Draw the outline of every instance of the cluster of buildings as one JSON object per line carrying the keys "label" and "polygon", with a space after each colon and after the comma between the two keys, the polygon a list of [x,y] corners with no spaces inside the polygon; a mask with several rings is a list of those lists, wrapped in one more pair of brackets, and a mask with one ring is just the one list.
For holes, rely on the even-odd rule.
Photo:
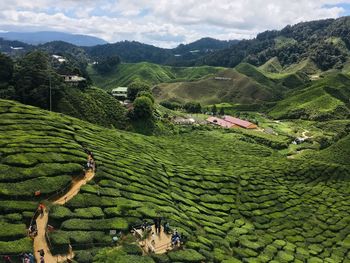
{"label": "cluster of buildings", "polygon": [[248,121],[237,118],[230,116],[226,115],[221,118],[215,117],[209,117],[207,120],[207,122],[224,128],[236,128],[255,129],[257,128],[257,125]]}

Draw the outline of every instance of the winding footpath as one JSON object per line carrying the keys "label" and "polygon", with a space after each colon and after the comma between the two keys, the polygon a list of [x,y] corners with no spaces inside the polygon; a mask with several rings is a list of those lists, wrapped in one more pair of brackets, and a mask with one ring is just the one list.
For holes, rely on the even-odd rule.
{"label": "winding footpath", "polygon": [[[74,253],[71,249],[68,254],[64,255],[52,255],[46,238],[46,233],[49,215],[49,210],[45,209],[43,214],[38,216],[36,220],[37,229],[38,233],[34,240],[33,248],[35,255],[36,262],[40,262],[40,255],[38,251],[39,250],[43,249],[45,253],[44,257],[45,263],[55,263],[65,261],[74,257]],[[92,170],[88,170],[83,178],[76,179],[72,181],[72,185],[68,192],[62,196],[53,201],[52,204],[63,205],[70,200],[79,193],[81,187],[89,181],[95,176],[95,172]]]}

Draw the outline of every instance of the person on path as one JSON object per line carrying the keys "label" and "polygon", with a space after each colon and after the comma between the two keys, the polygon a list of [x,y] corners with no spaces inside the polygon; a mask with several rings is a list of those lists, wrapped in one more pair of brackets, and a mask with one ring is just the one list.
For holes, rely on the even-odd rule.
{"label": "person on path", "polygon": [[35,263],[34,255],[31,253],[28,254],[30,261],[30,263]]}
{"label": "person on path", "polygon": [[40,258],[40,263],[45,263],[44,257],[42,255]]}
{"label": "person on path", "polygon": [[155,243],[155,234],[156,233],[152,232],[151,239],[151,243],[154,247]]}
{"label": "person on path", "polygon": [[163,225],[163,229],[166,234],[169,234],[170,232],[170,226],[168,222],[166,220]]}
{"label": "person on path", "polygon": [[159,217],[155,218],[154,220],[156,232],[158,234],[160,234],[161,228],[161,218]]}
{"label": "person on path", "polygon": [[4,261],[4,262],[8,263],[12,263],[12,261],[10,257],[11,256],[6,255],[3,257]]}
{"label": "person on path", "polygon": [[44,257],[45,253],[43,249],[38,250],[37,253],[38,251],[41,257]]}
{"label": "person on path", "polygon": [[45,206],[42,204],[40,204],[39,207],[40,214],[43,215],[44,214],[44,210]]}

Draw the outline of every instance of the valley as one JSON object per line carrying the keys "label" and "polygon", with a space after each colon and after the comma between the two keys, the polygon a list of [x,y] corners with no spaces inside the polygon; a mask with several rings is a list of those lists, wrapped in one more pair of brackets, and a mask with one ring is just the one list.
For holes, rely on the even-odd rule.
{"label": "valley", "polygon": [[[38,262],[83,262],[160,263],[183,262],[187,263],[286,262],[350,262],[349,178],[350,174],[350,59],[348,25],[350,17],[341,18],[299,23],[279,30],[264,32],[249,40],[227,41],[204,38],[189,44],[167,49],[132,41],[83,46],[57,41],[35,45],[0,39],[0,76],[0,256],[4,262],[22,262],[25,253],[32,253]],[[28,232],[34,224],[38,227],[36,237]],[[14,43],[24,48],[16,51],[12,48]],[[158,222],[161,234],[155,233]],[[92,37],[90,41],[103,41]],[[38,254],[43,248],[45,256]],[[40,207],[46,207],[40,215]]]}

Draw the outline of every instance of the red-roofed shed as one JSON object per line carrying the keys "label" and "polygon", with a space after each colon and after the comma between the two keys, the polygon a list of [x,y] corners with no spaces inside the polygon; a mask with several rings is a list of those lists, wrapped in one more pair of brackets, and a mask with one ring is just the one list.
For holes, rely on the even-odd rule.
{"label": "red-roofed shed", "polygon": [[225,121],[237,126],[248,129],[256,129],[257,127],[257,125],[252,123],[248,121],[242,120],[241,119],[226,115],[223,118]]}
{"label": "red-roofed shed", "polygon": [[230,128],[234,126],[235,125],[231,123],[222,119],[215,117],[209,117],[207,120],[208,122],[213,124],[218,125],[224,128]]}

